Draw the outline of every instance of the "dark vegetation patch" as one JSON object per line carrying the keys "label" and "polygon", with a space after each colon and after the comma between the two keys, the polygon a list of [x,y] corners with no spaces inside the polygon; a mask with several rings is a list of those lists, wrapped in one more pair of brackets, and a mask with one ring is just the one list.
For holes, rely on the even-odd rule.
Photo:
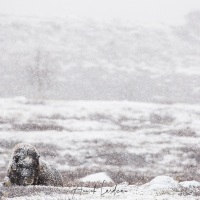
{"label": "dark vegetation patch", "polygon": [[200,147],[194,146],[187,146],[183,147],[177,148],[184,153],[195,154],[197,154],[199,156],[200,151]]}
{"label": "dark vegetation patch", "polygon": [[16,141],[10,140],[12,141],[6,140],[4,140],[0,139],[0,147],[2,148],[9,149],[11,151],[14,146],[18,143],[20,143],[20,141],[14,140]]}
{"label": "dark vegetation patch", "polygon": [[68,115],[70,116],[65,115],[67,116],[65,116],[59,113],[55,113],[55,114],[47,116],[48,115],[37,115],[38,119],[42,119],[53,120],[78,120],[82,121],[90,119],[86,116],[77,116],[79,115],[73,116]]}
{"label": "dark vegetation patch", "polygon": [[46,105],[46,102],[45,101],[37,100],[31,99],[33,100],[29,99],[27,100],[26,101],[26,102],[21,101],[23,102],[18,101],[18,103],[24,104],[29,106],[32,105],[36,106],[37,105],[42,105],[42,106]]}
{"label": "dark vegetation patch", "polygon": [[179,186],[178,188],[174,188],[173,191],[176,192],[181,196],[190,196],[188,195],[199,197],[200,195],[200,189],[199,185],[198,187],[187,187]]}
{"label": "dark vegetation patch", "polygon": [[[94,185],[94,182],[86,183],[81,183],[81,182],[77,180],[89,175],[100,172],[105,171],[114,182],[116,184],[119,184],[123,182],[126,182],[131,185],[141,185],[146,183],[156,177],[154,176],[152,176],[147,173],[140,172],[136,172],[124,170],[107,170],[100,168],[102,167],[96,168],[91,168],[91,169],[84,167],[86,168],[80,168],[76,170],[72,171],[62,171],[61,173],[63,177],[65,187],[80,186],[89,186]],[[114,184],[112,183],[105,183],[105,186],[113,186]],[[97,187],[101,187],[102,183],[102,182],[96,185]]]}
{"label": "dark vegetation patch", "polygon": [[59,156],[59,152],[58,154],[59,147],[53,144],[37,143],[34,144],[34,145],[39,151],[41,156],[48,157],[54,157]]}
{"label": "dark vegetation patch", "polygon": [[107,120],[108,121],[112,121],[113,120],[113,116],[108,114],[98,113],[93,113],[95,114],[90,114],[89,117],[90,120],[99,121],[103,121]]}
{"label": "dark vegetation patch", "polygon": [[[145,121],[147,121],[142,118],[134,118],[134,113],[133,116],[129,118],[126,116],[121,115],[119,118],[111,120],[113,121],[111,122],[118,126],[121,130],[126,131],[134,131],[138,130],[142,128],[142,123],[143,125]],[[126,123],[129,122],[128,124]]]}
{"label": "dark vegetation patch", "polygon": [[183,172],[179,172],[178,174],[174,175],[174,178],[179,181],[181,182],[186,181],[192,181],[194,180],[200,182],[200,174],[198,173],[199,167],[195,166],[184,166],[183,168]]}
{"label": "dark vegetation patch", "polygon": [[53,114],[51,117],[51,119],[58,120],[66,120],[66,117],[62,116],[64,115],[58,114]]}
{"label": "dark vegetation patch", "polygon": [[164,133],[174,136],[183,137],[198,137],[197,133],[191,128],[189,127],[184,127],[186,128],[177,129],[173,130],[173,129],[165,131],[161,131],[163,130],[155,132],[153,133],[159,135],[161,134]]}
{"label": "dark vegetation patch", "polygon": [[109,142],[105,142],[101,141],[101,142],[96,144],[96,157],[98,158],[102,158],[102,165],[122,166],[129,166],[142,168],[146,166],[148,166],[158,160],[162,159],[162,158],[161,154],[151,154],[145,153],[146,154],[139,153],[141,154],[129,153],[127,149],[127,148],[131,146],[127,145],[124,145],[126,144],[120,143],[114,144]]}
{"label": "dark vegetation patch", "polygon": [[66,162],[68,165],[73,166],[79,166],[85,163],[82,159],[79,159],[74,156],[73,156],[69,154],[65,154],[65,156],[63,158],[63,162]]}
{"label": "dark vegetation patch", "polygon": [[[119,127],[119,130],[128,131],[132,131],[137,130],[142,128],[142,126],[140,125],[146,121],[148,121],[141,118],[137,119],[138,118],[134,118],[134,114],[132,117],[128,117],[124,115],[122,115],[116,118],[109,114],[99,113],[94,113],[87,116],[64,116],[58,113],[50,116],[38,115],[38,118],[42,119],[55,120],[80,120],[82,121],[87,120],[96,121],[102,123],[110,123],[115,125]],[[128,124],[126,123],[127,121],[131,123]]]}
{"label": "dark vegetation patch", "polygon": [[108,173],[114,182],[118,184],[123,183],[121,182],[126,182],[131,185],[141,185],[146,183],[153,179],[155,177],[148,175],[150,174],[145,173],[129,171],[125,170],[118,170],[114,171],[109,170]]}
{"label": "dark vegetation patch", "polygon": [[14,120],[13,118],[4,118],[0,117],[0,125],[3,124],[11,124],[15,121]]}
{"label": "dark vegetation patch", "polygon": [[172,116],[166,113],[167,114],[163,114],[151,113],[150,116],[150,122],[153,124],[170,124],[174,122],[175,118]]}
{"label": "dark vegetation patch", "polygon": [[194,159],[198,165],[199,163],[200,165],[200,148],[195,146],[196,147],[189,146],[187,147],[182,147],[178,149],[185,154],[186,154],[186,157],[192,159]]}
{"label": "dark vegetation patch", "polygon": [[126,153],[128,152],[122,153],[118,153],[114,152],[109,154],[109,153],[102,154],[99,156],[106,159],[105,164],[108,165],[124,166],[128,165],[144,167],[146,163],[145,156],[143,155],[136,155],[132,153]]}
{"label": "dark vegetation patch", "polygon": [[23,124],[13,124],[12,127],[15,131],[48,131],[50,130],[61,131],[65,129],[61,126],[54,124],[45,124],[29,123],[25,123]]}
{"label": "dark vegetation patch", "polygon": [[38,118],[43,119],[47,119],[60,120],[64,120],[68,119],[64,116],[58,113],[56,113],[54,114],[49,116],[47,115],[37,115]]}
{"label": "dark vegetation patch", "polygon": [[183,157],[184,155],[184,160],[187,159],[191,159],[195,161],[187,164],[184,164],[180,167],[182,167],[182,171],[175,174],[174,175],[175,179],[181,182],[184,181],[190,181],[195,180],[200,182],[199,166],[200,162],[200,148],[198,147],[186,146],[188,147],[183,147],[175,149],[175,150],[179,151],[181,156]]}
{"label": "dark vegetation patch", "polygon": [[[109,142],[99,141],[93,141],[94,147],[96,151],[93,155],[91,152],[88,156],[82,158],[88,159],[92,159],[92,163],[99,164],[96,168],[92,167],[82,168],[83,166],[81,162],[75,157],[70,157],[68,164],[74,166],[76,166],[76,170],[72,171],[67,171],[63,172],[65,185],[72,184],[74,180],[79,179],[85,176],[95,173],[104,171],[108,173],[111,178],[115,181],[115,183],[127,182],[130,184],[143,184],[147,182],[156,176],[166,173],[170,176],[179,181],[194,180],[200,181],[200,175],[198,172],[198,166],[192,164],[188,165],[184,164],[179,167],[182,167],[182,171],[172,171],[174,170],[169,168],[173,167],[173,163],[169,163],[169,167],[167,162],[166,165],[166,171],[155,172],[155,169],[157,166],[159,171],[159,161],[161,161],[165,155],[171,154],[171,151],[177,151],[178,154],[182,155],[186,153],[186,158],[195,159],[200,164],[200,158],[199,154],[200,150],[199,148],[186,147],[178,148],[170,148],[163,149],[160,153],[154,154],[149,153],[139,154],[129,153],[127,150],[127,146],[123,144],[114,144]],[[139,172],[138,169],[146,170],[143,172]],[[89,153],[92,147],[88,145]],[[126,166],[127,166],[133,169],[127,170]],[[99,158],[103,158],[100,161]],[[89,143],[92,145],[92,142]]]}
{"label": "dark vegetation patch", "polygon": [[0,168],[0,182],[4,182],[3,181],[6,175],[6,169],[4,168]]}
{"label": "dark vegetation patch", "polygon": [[29,187],[23,186],[14,186],[12,187],[1,187],[2,193],[3,193],[3,197],[7,198],[11,198],[25,196],[31,196],[38,195],[40,193],[47,195],[52,195],[56,193],[57,194],[73,194],[73,191],[69,189],[60,187],[42,186],[27,186]]}
{"label": "dark vegetation patch", "polygon": [[177,136],[182,137],[197,137],[197,136],[196,132],[189,127],[187,127],[182,129],[176,130],[172,130],[169,132],[167,133],[171,133],[169,134]]}
{"label": "dark vegetation patch", "polygon": [[[25,131],[46,131],[51,130],[60,131],[64,130],[69,131],[73,131],[69,129],[57,124],[56,120],[61,120],[65,121],[70,120],[84,121],[87,120],[96,121],[103,124],[105,123],[109,123],[117,127],[119,130],[131,132],[145,128],[153,128],[157,127],[158,128],[164,125],[170,125],[174,122],[175,118],[167,113],[162,114],[158,113],[151,113],[150,116],[141,116],[135,116],[133,111],[132,115],[121,114],[118,116],[113,116],[108,113],[100,113],[102,112],[92,113],[84,116],[74,115],[69,115],[60,113],[56,113],[51,115],[40,114],[36,115],[25,123],[19,123],[14,119],[0,118],[0,124],[5,127],[6,130]],[[5,124],[10,125],[10,127],[6,127]]]}

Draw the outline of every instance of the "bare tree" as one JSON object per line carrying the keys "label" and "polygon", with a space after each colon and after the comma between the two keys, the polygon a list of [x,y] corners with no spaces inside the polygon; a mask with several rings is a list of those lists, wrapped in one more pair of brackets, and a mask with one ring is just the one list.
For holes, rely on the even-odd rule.
{"label": "bare tree", "polygon": [[56,72],[57,68],[56,63],[56,58],[52,56],[52,54],[48,51],[37,49],[34,54],[32,61],[28,66],[27,68],[28,78],[28,82],[31,86],[33,90],[34,94],[35,97],[40,98],[44,98],[48,96],[47,94],[51,89],[54,85],[56,78]]}

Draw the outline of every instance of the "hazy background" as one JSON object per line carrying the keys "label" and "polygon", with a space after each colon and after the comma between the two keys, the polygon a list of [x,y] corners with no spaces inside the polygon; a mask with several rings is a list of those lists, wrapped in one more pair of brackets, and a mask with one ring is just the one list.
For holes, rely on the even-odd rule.
{"label": "hazy background", "polygon": [[83,0],[37,0],[33,1],[27,0],[0,0],[0,97],[24,96],[30,98],[39,98],[75,100],[127,100],[171,103],[175,102],[194,103],[199,103],[200,95],[200,19],[200,2],[196,0],[155,0],[151,1],[147,0],[136,1],[132,0]]}

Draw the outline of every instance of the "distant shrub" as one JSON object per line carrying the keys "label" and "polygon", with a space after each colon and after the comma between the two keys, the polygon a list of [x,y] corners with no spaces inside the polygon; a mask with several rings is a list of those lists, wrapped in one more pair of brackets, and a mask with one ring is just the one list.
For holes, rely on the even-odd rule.
{"label": "distant shrub", "polygon": [[187,127],[182,129],[176,130],[172,130],[171,133],[173,135],[179,136],[182,137],[180,136],[185,137],[196,137],[196,132],[189,127]]}
{"label": "distant shrub", "polygon": [[150,122],[154,124],[170,124],[174,122],[175,118],[172,116],[166,113],[164,114],[151,113],[150,116]]}
{"label": "distant shrub", "polygon": [[27,123],[23,124],[13,124],[13,129],[19,131],[44,131],[51,130],[62,131],[64,128],[61,126],[53,124],[42,124],[30,123]]}

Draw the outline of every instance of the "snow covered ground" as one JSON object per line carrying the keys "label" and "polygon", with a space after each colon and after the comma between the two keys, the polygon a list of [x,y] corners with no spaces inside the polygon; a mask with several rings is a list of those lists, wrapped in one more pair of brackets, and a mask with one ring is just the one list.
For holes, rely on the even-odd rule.
{"label": "snow covered ground", "polygon": [[[100,172],[102,176],[106,174],[108,179],[114,181],[109,184],[111,189],[116,184],[122,187],[121,183],[126,182],[130,185],[122,184],[128,192],[115,195],[109,194],[105,197],[98,196],[99,192],[93,194],[75,195],[75,199],[171,199],[198,199],[200,175],[199,165],[200,161],[199,157],[200,149],[200,105],[174,104],[171,105],[133,102],[101,101],[54,101],[30,100],[22,97],[11,99],[0,99],[0,183],[5,175],[5,174],[11,151],[14,145],[19,142],[27,142],[36,146],[39,150],[43,159],[56,166],[63,173],[65,189],[75,185],[80,186],[82,180],[85,186],[89,186],[84,182],[87,176]],[[64,192],[58,192],[55,191],[55,195],[45,196],[45,199],[69,199]],[[45,194],[40,192],[34,197],[19,197],[15,199],[43,199]],[[98,174],[94,180],[100,181]],[[173,185],[173,190],[169,189],[169,185]],[[162,175],[168,176],[159,178]],[[155,181],[150,181],[156,177]]]}
{"label": "snow covered ground", "polygon": [[199,194],[200,184],[199,182],[191,181],[183,182],[179,183],[171,178],[166,176],[158,176],[150,182],[140,186],[132,185],[128,185],[125,183],[119,184],[112,187],[106,187],[102,186],[98,188],[78,187],[67,187],[63,188],[35,186],[19,187],[7,188],[3,188],[2,192],[4,196],[4,198],[16,200],[34,200],[47,199],[51,200],[56,199],[62,200],[91,199],[125,199],[130,200],[134,199],[141,200],[170,200],[174,199],[181,200],[192,200],[192,199],[196,200],[200,199]]}

